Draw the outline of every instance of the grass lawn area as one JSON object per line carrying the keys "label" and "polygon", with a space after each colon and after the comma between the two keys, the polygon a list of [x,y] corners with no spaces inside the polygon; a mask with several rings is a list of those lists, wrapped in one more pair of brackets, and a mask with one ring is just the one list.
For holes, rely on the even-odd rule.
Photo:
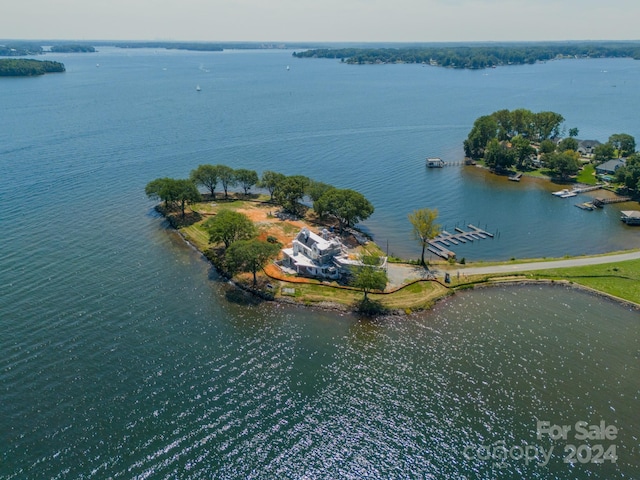
{"label": "grass lawn area", "polygon": [[[396,292],[389,294],[380,294],[370,293],[368,298],[391,310],[401,310],[408,311],[425,309],[431,306],[435,300],[448,293],[448,289],[436,282],[425,281],[415,283]],[[341,289],[315,284],[298,283],[282,285],[283,287],[295,289],[295,299],[304,304],[311,305],[323,302],[330,302],[350,307],[363,299],[363,293],[357,290]]]}
{"label": "grass lawn area", "polygon": [[633,260],[624,262],[560,269],[552,269],[533,272],[526,274],[526,278],[547,279],[563,279],[598,290],[629,301],[640,304],[640,260]]}
{"label": "grass lawn area", "polygon": [[594,185],[598,182],[595,176],[595,166],[590,163],[584,166],[582,170],[578,173],[577,178],[577,182],[589,185]]}

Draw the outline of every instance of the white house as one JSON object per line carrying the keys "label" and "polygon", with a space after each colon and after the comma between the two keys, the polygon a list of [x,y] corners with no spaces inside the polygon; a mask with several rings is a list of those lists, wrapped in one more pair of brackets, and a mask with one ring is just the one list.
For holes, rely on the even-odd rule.
{"label": "white house", "polygon": [[[303,228],[294,239],[291,248],[282,249],[283,257],[282,263],[283,267],[293,270],[300,275],[319,278],[337,279],[343,274],[348,273],[352,268],[364,265],[361,261],[349,258],[346,247],[338,239],[334,237],[324,228],[321,235],[311,232],[308,228]],[[386,268],[386,256],[380,266],[380,268]]]}

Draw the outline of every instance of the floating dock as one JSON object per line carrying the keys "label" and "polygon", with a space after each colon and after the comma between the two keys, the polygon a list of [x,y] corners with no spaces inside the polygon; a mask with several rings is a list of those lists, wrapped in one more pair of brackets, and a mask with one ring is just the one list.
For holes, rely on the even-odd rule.
{"label": "floating dock", "polygon": [[446,259],[455,258],[456,254],[448,248],[452,245],[457,245],[464,243],[490,238],[494,238],[494,234],[481,229],[471,224],[467,225],[468,230],[466,231],[456,227],[455,229],[456,233],[450,233],[444,230],[437,236],[428,242],[428,251],[438,256]]}

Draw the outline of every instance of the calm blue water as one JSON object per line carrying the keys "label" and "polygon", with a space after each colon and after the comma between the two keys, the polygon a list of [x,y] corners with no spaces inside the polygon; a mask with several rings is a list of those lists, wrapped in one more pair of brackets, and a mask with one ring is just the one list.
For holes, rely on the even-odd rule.
{"label": "calm blue water", "polygon": [[[622,226],[614,207],[587,213],[548,194],[558,187],[530,180],[512,184],[473,168],[424,169],[424,156],[461,159],[461,145],[476,117],[502,108],[558,111],[586,138],[604,139],[622,131],[640,138],[636,84],[640,63],[628,60],[588,60],[470,72],[407,65],[352,67],[328,60],[294,60],[287,51],[203,53],[105,49],[97,54],[48,56],[66,63],[66,74],[24,79],[0,79],[0,206],[0,478],[437,478],[638,478],[638,314],[618,305],[561,287],[501,289],[459,295],[422,316],[369,322],[346,316],[254,303],[223,284],[205,262],[162,224],[142,192],[147,181],[160,176],[184,177],[200,163],[225,163],[232,166],[299,174],[364,193],[377,209],[365,227],[396,255],[417,256],[419,251],[410,239],[406,213],[416,208],[436,207],[446,227],[471,223],[499,232],[499,238],[457,250],[460,257],[484,259],[589,253],[638,245],[640,232]],[[558,443],[550,464],[543,467],[511,459],[505,468],[463,454],[464,448],[498,443],[551,446],[535,438],[536,418],[560,424],[603,421],[620,427],[617,464],[566,466]]]}

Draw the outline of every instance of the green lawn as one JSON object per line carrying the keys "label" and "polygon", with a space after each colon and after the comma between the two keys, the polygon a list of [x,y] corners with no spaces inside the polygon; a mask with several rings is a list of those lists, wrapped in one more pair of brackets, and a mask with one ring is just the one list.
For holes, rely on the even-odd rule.
{"label": "green lawn", "polygon": [[594,185],[598,182],[595,176],[595,166],[590,163],[584,166],[577,176],[577,182],[590,185]]}
{"label": "green lawn", "polygon": [[598,290],[629,301],[640,304],[640,260],[633,260],[624,262],[560,269],[554,269],[538,271],[527,274],[527,278],[550,279],[563,279]]}

